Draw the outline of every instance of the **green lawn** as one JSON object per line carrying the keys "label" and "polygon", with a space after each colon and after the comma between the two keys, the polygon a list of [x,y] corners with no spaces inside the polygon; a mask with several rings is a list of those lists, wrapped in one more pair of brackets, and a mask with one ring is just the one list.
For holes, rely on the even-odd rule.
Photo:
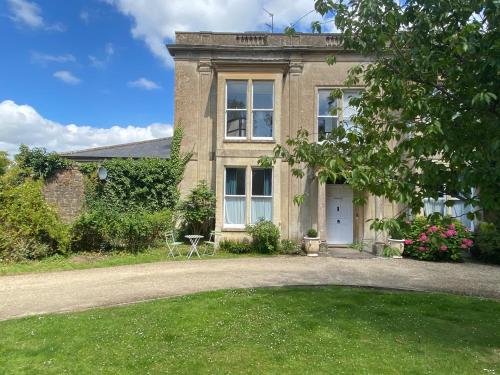
{"label": "green lawn", "polygon": [[[50,257],[39,261],[30,261],[15,263],[0,263],[0,275],[8,275],[33,272],[42,272],[66,270],[95,268],[163,261],[187,261],[186,255],[189,249],[189,245],[183,245],[179,248],[183,256],[174,258],[167,256],[168,251],[165,247],[152,248],[135,254],[127,252],[93,253],[80,253],[71,255],[67,257],[59,256]],[[259,254],[247,254],[241,255],[219,252],[214,256],[202,256],[202,259],[211,259],[232,258],[244,256],[259,256]],[[200,245],[199,250],[201,255],[204,247]],[[199,259],[196,255],[190,259],[195,260]]]}
{"label": "green lawn", "polygon": [[455,374],[499,374],[500,368],[500,302],[439,294],[395,292],[335,287],[297,288],[281,288],[217,291],[114,308],[98,309],[79,313],[28,318],[0,323],[0,372],[11,374],[67,373],[74,374],[156,374],[160,373],[181,374]]}

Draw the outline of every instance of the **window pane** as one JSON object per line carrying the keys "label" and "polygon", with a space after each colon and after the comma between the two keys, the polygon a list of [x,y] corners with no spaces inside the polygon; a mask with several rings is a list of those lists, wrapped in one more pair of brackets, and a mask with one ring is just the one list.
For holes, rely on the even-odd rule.
{"label": "window pane", "polygon": [[247,114],[246,110],[241,111],[239,110],[235,111],[231,110],[226,112],[227,114],[227,137],[246,137],[246,118]]}
{"label": "window pane", "polygon": [[273,102],[273,88],[274,86],[273,81],[253,81],[253,109],[274,109]]}
{"label": "window pane", "polygon": [[252,196],[272,196],[272,169],[252,169]]}
{"label": "window pane", "polygon": [[[319,107],[318,105],[319,112],[318,110],[318,115],[322,116],[326,115],[327,116],[331,116],[332,114],[332,109],[337,109],[337,102],[336,98],[332,103],[329,97],[331,90],[319,90],[318,95],[318,101]],[[336,112],[333,112],[333,115],[336,115]]]}
{"label": "window pane", "polygon": [[318,138],[320,141],[325,139],[326,137],[330,135],[333,129],[337,127],[337,118],[335,117],[321,117],[319,118],[318,119]]}
{"label": "window pane", "polygon": [[262,219],[265,220],[272,220],[272,198],[258,197],[260,198],[252,198],[251,217],[251,223],[255,223]]}
{"label": "window pane", "polygon": [[226,168],[226,195],[245,195],[245,168]]}
{"label": "window pane", "polygon": [[245,109],[247,104],[247,81],[227,81],[227,109]]}
{"label": "window pane", "polygon": [[343,125],[347,128],[348,128],[353,125],[352,124],[352,117],[357,114],[357,108],[354,106],[350,104],[350,99],[354,97],[355,98],[359,98],[362,94],[358,91],[348,91],[343,94],[343,110],[342,114],[343,120]]}
{"label": "window pane", "polygon": [[273,111],[253,111],[253,137],[265,137],[272,138],[273,134],[272,135],[273,129]]}
{"label": "window pane", "polygon": [[225,197],[224,202],[224,220],[225,224],[236,225],[244,225],[246,221],[246,210],[245,197]]}

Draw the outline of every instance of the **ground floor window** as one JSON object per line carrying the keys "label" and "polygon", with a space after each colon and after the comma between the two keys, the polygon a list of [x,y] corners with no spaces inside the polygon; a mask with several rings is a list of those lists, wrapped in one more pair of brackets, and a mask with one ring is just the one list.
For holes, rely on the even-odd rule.
{"label": "ground floor window", "polygon": [[224,219],[225,225],[230,226],[241,227],[245,225],[246,221],[246,173],[245,168],[226,168],[225,170]]}
{"label": "ground floor window", "polygon": [[[464,226],[472,231],[475,229],[474,224],[474,220],[467,219],[467,212],[474,212],[474,207],[468,205],[461,199],[448,196],[442,196],[437,199],[429,198],[424,198],[424,215],[426,216],[430,215],[434,213],[439,213],[444,216],[450,216],[457,220],[461,222]],[[448,199],[453,202],[453,205],[448,207],[445,203]]]}
{"label": "ground floor window", "polygon": [[267,220],[272,220],[272,169],[256,169],[252,169],[252,184],[251,207],[251,222],[254,223],[262,219]]}

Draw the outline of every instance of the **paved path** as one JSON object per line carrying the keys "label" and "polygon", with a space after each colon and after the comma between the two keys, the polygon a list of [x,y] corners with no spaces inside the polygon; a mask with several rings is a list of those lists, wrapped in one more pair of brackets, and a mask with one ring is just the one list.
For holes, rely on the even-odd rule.
{"label": "paved path", "polygon": [[8,276],[0,276],[0,320],[47,313],[82,310],[100,306],[108,306],[216,289],[295,285],[318,285],[325,284],[371,286],[390,288],[447,292],[500,299],[500,267],[467,263],[461,264],[435,263],[381,258],[363,259],[343,259],[324,257],[281,257],[267,258],[246,258],[219,260],[165,262],[95,269]]}

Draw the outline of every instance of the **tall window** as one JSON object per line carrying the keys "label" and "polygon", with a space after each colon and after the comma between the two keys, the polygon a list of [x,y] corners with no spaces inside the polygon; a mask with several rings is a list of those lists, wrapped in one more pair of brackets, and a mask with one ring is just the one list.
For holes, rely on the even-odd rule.
{"label": "tall window", "polygon": [[246,138],[247,108],[247,81],[240,81],[232,80],[226,82],[226,137],[237,138]]}
{"label": "tall window", "polygon": [[246,171],[245,168],[225,168],[225,183],[224,206],[224,221],[225,225],[230,226],[241,227],[246,224],[246,180],[245,175]]}
{"label": "tall window", "polygon": [[261,219],[268,220],[272,220],[272,169],[265,169],[257,168],[252,170],[252,184],[251,207],[251,222],[255,223]]}
{"label": "tall window", "polygon": [[362,93],[358,90],[343,90],[342,98],[338,100],[331,98],[330,99],[331,89],[320,89],[318,92],[318,114],[317,118],[318,124],[318,140],[321,141],[327,138],[340,122],[345,128],[349,129],[352,125],[352,119],[355,114],[356,116],[356,107],[351,104],[351,99],[360,97]]}
{"label": "tall window", "polygon": [[338,104],[336,99],[330,99],[331,90],[327,89],[323,89],[318,91],[318,140],[321,141],[328,137],[331,133],[333,129],[337,127],[338,119],[337,108]]}
{"label": "tall window", "polygon": [[350,103],[351,98],[359,98],[361,95],[360,91],[351,90],[347,90],[343,92],[342,105],[342,116],[343,126],[348,129],[352,126],[352,117],[357,114],[357,108]]}
{"label": "tall window", "polygon": [[273,138],[273,125],[274,103],[274,81],[253,81],[252,90],[253,95],[252,102],[253,109],[252,113],[253,117],[253,129],[252,138]]}

